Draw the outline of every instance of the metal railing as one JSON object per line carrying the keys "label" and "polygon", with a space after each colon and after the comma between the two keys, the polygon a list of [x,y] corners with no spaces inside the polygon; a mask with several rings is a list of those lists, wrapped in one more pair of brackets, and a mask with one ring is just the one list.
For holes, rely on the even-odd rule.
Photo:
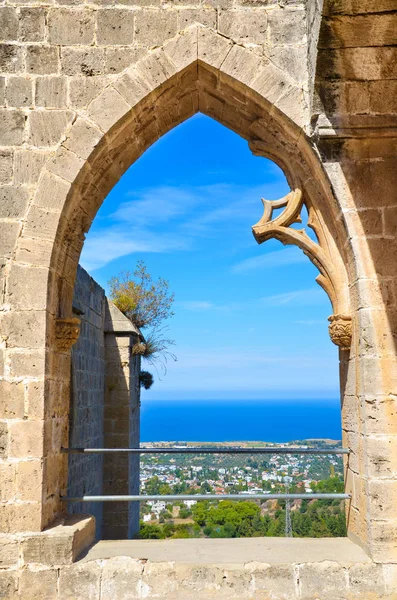
{"label": "metal railing", "polygon": [[[62,453],[73,454],[92,454],[99,453],[104,454],[116,452],[138,454],[288,454],[337,455],[348,455],[350,450],[346,448],[334,448],[330,449],[316,448],[281,447],[242,448],[226,447],[180,447],[120,448],[62,448]],[[183,500],[232,500],[236,501],[259,500],[290,500],[337,499],[344,500],[352,498],[350,494],[340,493],[315,493],[289,494],[277,493],[273,494],[264,492],[260,494],[243,493],[237,494],[196,494],[156,495],[98,495],[92,496],[86,495],[78,497],[61,496],[62,500],[69,502],[101,502],[105,501],[130,502],[144,502],[161,500],[167,502]]]}

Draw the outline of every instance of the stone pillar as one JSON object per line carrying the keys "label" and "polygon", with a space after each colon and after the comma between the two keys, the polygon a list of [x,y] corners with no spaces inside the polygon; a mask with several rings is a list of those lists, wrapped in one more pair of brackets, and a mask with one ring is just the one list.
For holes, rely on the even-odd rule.
{"label": "stone pillar", "polygon": [[[105,393],[104,424],[104,446],[108,448],[139,447],[140,394],[140,357],[132,354],[132,347],[139,339],[139,332],[132,324],[115,306],[112,302],[107,301],[105,325]],[[139,456],[125,453],[104,454],[103,493],[113,495],[139,493]],[[103,515],[103,539],[123,539],[135,537],[139,529],[139,503],[113,502],[104,502]]]}

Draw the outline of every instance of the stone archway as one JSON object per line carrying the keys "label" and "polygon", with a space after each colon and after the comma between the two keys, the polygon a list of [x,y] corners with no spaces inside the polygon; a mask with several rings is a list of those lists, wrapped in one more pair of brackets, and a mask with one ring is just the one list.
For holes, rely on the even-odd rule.
{"label": "stone archway", "polygon": [[[21,355],[33,349],[37,358],[36,379],[30,391],[33,410],[24,421],[10,424],[10,455],[12,460],[29,458],[29,468],[35,469],[36,490],[22,502],[8,503],[5,529],[11,533],[26,529],[39,531],[65,510],[59,497],[65,490],[67,475],[66,456],[59,451],[66,442],[69,388],[69,348],[77,334],[76,322],[70,320],[74,281],[84,236],[105,196],[129,166],[156,140],[179,123],[200,111],[216,119],[249,141],[251,149],[257,154],[269,157],[282,167],[292,188],[302,190],[305,202],[315,221],[320,245],[337,275],[331,279],[335,292],[330,295],[337,312],[350,314],[349,283],[357,280],[356,263],[362,259],[352,252],[341,206],[332,190],[315,148],[309,138],[310,118],[305,90],[294,85],[284,73],[270,63],[264,63],[259,55],[204,27],[193,26],[159,48],[150,51],[138,62],[101,90],[86,109],[72,115],[65,124],[62,143],[41,172],[37,190],[27,212],[8,270],[8,298],[10,309],[3,319],[3,330],[11,347],[21,349]],[[345,444],[355,448],[347,472],[347,485],[352,494],[353,517],[349,522],[350,533],[366,545],[370,522],[359,491],[368,474],[355,462],[359,420],[352,403],[357,402],[358,385],[353,373],[357,355],[343,351],[342,391],[346,398],[344,412]]]}

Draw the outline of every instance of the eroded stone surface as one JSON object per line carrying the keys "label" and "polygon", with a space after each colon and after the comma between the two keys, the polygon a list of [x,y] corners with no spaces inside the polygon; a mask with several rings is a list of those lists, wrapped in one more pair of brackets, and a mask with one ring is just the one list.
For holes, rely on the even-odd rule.
{"label": "eroded stone surface", "polygon": [[[348,515],[349,534],[360,540],[377,563],[396,563],[396,466],[393,454],[397,432],[397,374],[395,329],[397,321],[396,165],[396,8],[391,1],[326,0],[321,16],[321,2],[251,0],[161,3],[157,0],[90,4],[12,0],[0,8],[0,166],[1,288],[4,305],[0,313],[1,487],[0,525],[4,532],[40,531],[65,509],[58,496],[66,484],[67,468],[59,449],[66,433],[70,379],[69,354],[55,350],[55,318],[70,318],[74,276],[84,235],[104,197],[132,162],[169,129],[201,110],[249,140],[254,153],[277,160],[323,225],[321,244],[325,245],[343,282],[336,293],[352,317],[352,346],[342,357],[343,441],[352,451],[346,467],[352,498]],[[316,578],[326,580],[329,594],[339,594],[328,577],[334,567],[302,570],[301,594],[315,594]],[[336,569],[334,581],[348,581],[340,596],[376,593],[356,586],[378,575],[350,574]],[[256,576],[235,570],[216,591],[227,595],[253,585]],[[1,595],[16,594],[17,572],[1,572]],[[61,577],[65,598],[74,596],[77,577],[72,569]],[[86,594],[97,594],[98,564],[85,574]],[[194,572],[186,574],[185,596],[194,595]],[[150,593],[150,576],[136,588],[141,596]],[[36,576],[29,572],[23,589],[35,586]],[[24,489],[30,459],[32,486]],[[46,587],[52,585],[53,574],[46,574]],[[203,598],[215,591],[202,589]],[[181,36],[181,30],[199,24]],[[390,584],[383,593],[393,594]],[[218,585],[217,572],[211,585]],[[36,272],[37,282],[27,271]]]}

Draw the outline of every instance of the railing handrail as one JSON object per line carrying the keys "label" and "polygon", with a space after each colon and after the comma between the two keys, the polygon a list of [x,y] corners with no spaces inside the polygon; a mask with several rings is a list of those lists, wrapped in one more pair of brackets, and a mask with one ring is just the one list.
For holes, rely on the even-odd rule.
{"label": "railing handrail", "polygon": [[236,500],[240,501],[255,500],[292,500],[337,499],[344,500],[352,498],[350,494],[340,493],[314,493],[292,494],[268,494],[264,493],[260,494],[255,494],[242,493],[238,494],[192,494],[186,495],[182,494],[168,495],[102,495],[74,497],[61,496],[61,500],[72,502],[81,502],[124,501],[130,502],[131,501],[145,502],[150,501],[163,501],[165,502],[189,500],[203,501],[208,500]]}
{"label": "railing handrail", "polygon": [[165,447],[134,448],[62,448],[61,452],[69,454],[100,453],[104,453],[125,452],[139,454],[302,454],[325,455],[345,455],[350,453],[349,448],[332,448],[328,449],[318,448],[281,447],[242,448],[238,447],[211,447],[207,448],[197,447],[176,447],[164,448]]}

